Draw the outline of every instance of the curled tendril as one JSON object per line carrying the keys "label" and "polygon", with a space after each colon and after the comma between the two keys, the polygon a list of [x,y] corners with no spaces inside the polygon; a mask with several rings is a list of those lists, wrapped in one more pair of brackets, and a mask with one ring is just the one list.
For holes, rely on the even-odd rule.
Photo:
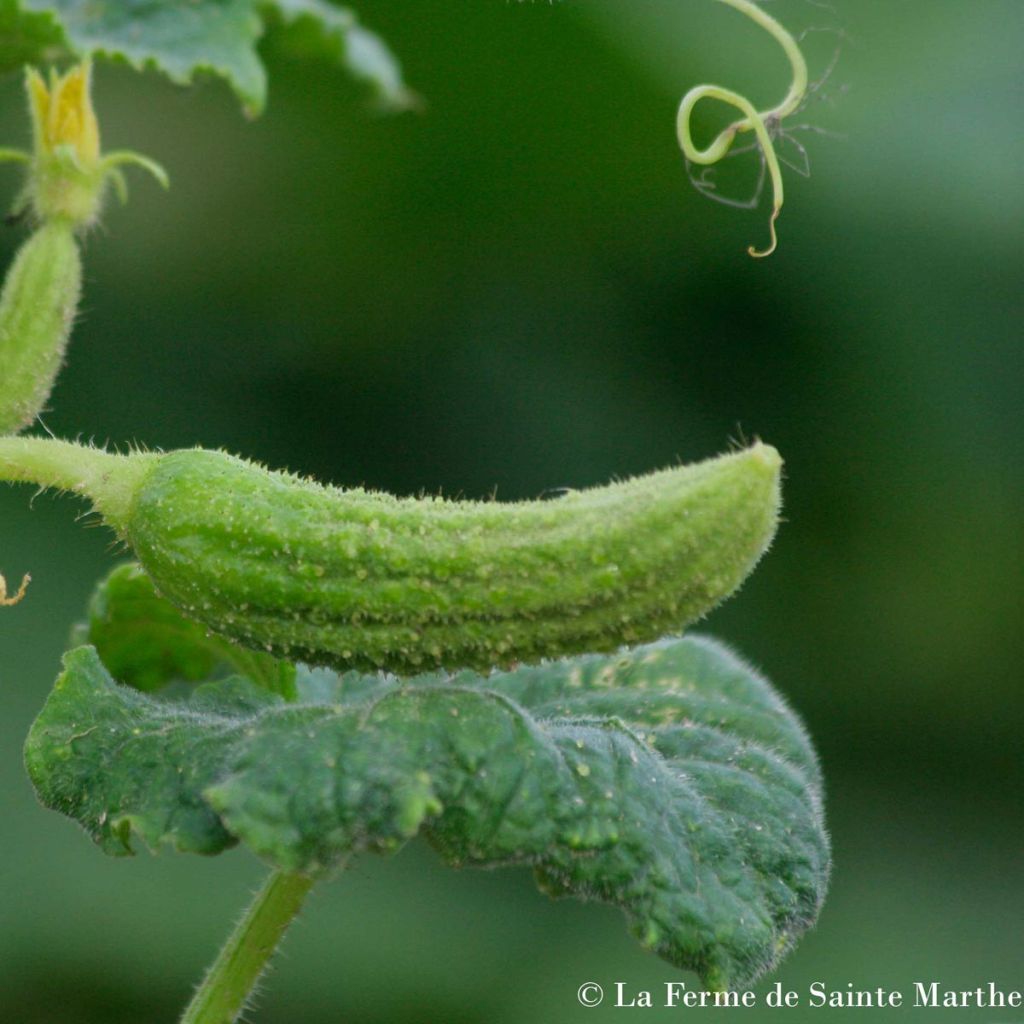
{"label": "curled tendril", "polygon": [[[789,60],[792,71],[791,85],[784,99],[774,108],[760,113],[747,98],[734,91],[719,86],[704,84],[693,88],[682,98],[677,117],[677,136],[687,160],[702,166],[713,165],[727,155],[739,133],[753,131],[762,151],[773,188],[773,208],[770,220],[770,244],[763,251],[750,246],[747,253],[758,258],[770,255],[777,246],[776,222],[783,203],[784,191],[779,158],[775,151],[770,124],[777,124],[800,107],[808,90],[808,71],[806,62],[796,40],[781,24],[750,0],[719,0],[744,14],[768,31],[780,44]],[[737,108],[744,116],[723,129],[706,148],[700,149],[693,142],[690,123],[694,107],[704,98],[717,100]]]}
{"label": "curled tendril", "polygon": [[24,597],[31,579],[29,574],[24,575],[18,590],[13,596],[8,597],[7,592],[7,585],[4,576],[0,573],[0,607],[6,607],[18,604]]}

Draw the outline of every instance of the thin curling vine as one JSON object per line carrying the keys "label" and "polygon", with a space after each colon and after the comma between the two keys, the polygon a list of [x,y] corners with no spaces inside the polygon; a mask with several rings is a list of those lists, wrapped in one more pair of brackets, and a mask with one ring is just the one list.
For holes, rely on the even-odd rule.
{"label": "thin curling vine", "polygon": [[18,604],[24,597],[31,579],[30,574],[25,574],[17,591],[12,595],[8,595],[8,589],[5,577],[0,574],[0,607],[9,607]]}
{"label": "thin curling vine", "polygon": [[[770,244],[760,251],[753,246],[747,248],[751,256],[761,258],[772,254],[777,246],[776,223],[784,201],[783,179],[773,140],[773,128],[800,107],[808,90],[808,71],[806,61],[795,39],[779,22],[751,0],[719,0],[747,16],[770,33],[781,45],[790,63],[792,74],[792,81],[784,99],[775,107],[760,113],[747,98],[732,90],[720,86],[705,84],[695,86],[682,98],[677,117],[677,134],[680,145],[687,159],[698,165],[711,166],[725,157],[739,134],[753,131],[761,149],[772,185],[773,201],[770,223]],[[708,146],[702,149],[695,145],[691,132],[691,121],[694,108],[702,99],[715,99],[737,108],[745,117],[724,128]]]}

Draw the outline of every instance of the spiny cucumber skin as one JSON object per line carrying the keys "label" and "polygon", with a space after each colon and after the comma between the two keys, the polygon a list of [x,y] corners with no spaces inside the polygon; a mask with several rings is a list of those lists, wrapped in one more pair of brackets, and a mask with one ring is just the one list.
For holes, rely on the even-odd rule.
{"label": "spiny cucumber skin", "polygon": [[577,653],[605,651],[679,632],[739,586],[770,542],[778,522],[780,458],[773,448],[759,444],[745,451],[547,500],[515,503],[455,502],[434,498],[402,499],[379,493],[326,487],[215,452],[191,449],[159,456],[141,479],[125,519],[117,525],[161,593],[186,614],[242,644],[313,664],[408,673],[432,667],[487,669]]}
{"label": "spiny cucumber skin", "polygon": [[81,261],[71,225],[62,220],[45,223],[21,247],[7,275],[0,300],[0,435],[16,433],[30,425],[45,406],[62,363],[81,292]]}

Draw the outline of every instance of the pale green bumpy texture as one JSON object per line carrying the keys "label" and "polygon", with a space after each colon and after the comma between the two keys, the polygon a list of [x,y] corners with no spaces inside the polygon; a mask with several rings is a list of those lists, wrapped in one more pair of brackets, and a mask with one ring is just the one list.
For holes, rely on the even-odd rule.
{"label": "pale green bumpy texture", "polygon": [[[680,631],[733,591],[747,575],[774,535],[778,516],[780,459],[773,448],[758,444],[745,451],[547,500],[510,503],[404,499],[358,489],[340,490],[271,471],[222,453],[194,450],[135,457],[152,461],[135,486],[129,505],[108,515],[163,595],[189,617],[238,642],[288,658],[339,667],[414,672],[433,667],[485,669],[566,654],[608,650]],[[102,491],[92,495],[104,513]]]}
{"label": "pale green bumpy texture", "polygon": [[43,225],[23,244],[5,280],[0,301],[0,434],[15,433],[31,425],[45,405],[63,361],[81,290],[81,261],[71,226],[63,221],[53,221]]}
{"label": "pale green bumpy texture", "polygon": [[[810,744],[798,721],[757,673],[709,639],[668,640],[607,656],[589,655],[482,677],[468,672],[408,679],[298,668],[296,704],[236,676],[192,689],[147,694],[116,684],[100,659],[109,656],[111,635],[88,628],[81,638],[98,644],[69,652],[64,671],[28,738],[25,761],[42,802],[78,820],[108,854],[131,853],[133,834],[147,844],[212,855],[241,841],[276,867],[313,876],[328,873],[362,851],[391,852],[419,833],[452,865],[530,864],[546,892],[620,905],[640,941],[677,965],[694,969],[712,989],[746,985],[775,964],[815,918],[827,884],[830,854],[822,817],[820,776]],[[124,588],[124,575],[108,583],[107,602],[135,601],[135,643],[115,648],[123,671],[135,657],[151,667],[159,649],[167,653],[165,681],[173,681],[195,638],[169,638],[164,623],[147,636],[139,610],[160,599]]]}

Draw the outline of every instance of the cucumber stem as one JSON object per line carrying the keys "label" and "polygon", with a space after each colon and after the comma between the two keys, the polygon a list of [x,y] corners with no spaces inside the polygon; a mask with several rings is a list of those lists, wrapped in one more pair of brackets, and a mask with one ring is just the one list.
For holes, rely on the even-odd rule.
{"label": "cucumber stem", "polygon": [[12,483],[29,482],[43,487],[68,491],[89,498],[108,524],[120,533],[125,525],[138,482],[160,455],[147,453],[124,455],[107,452],[97,448],[50,438],[5,436],[0,438],[0,480]]}
{"label": "cucumber stem", "polygon": [[274,870],[268,878],[250,906],[231,934],[181,1018],[180,1024],[233,1024],[243,1011],[254,989],[290,924],[300,910],[306,895],[313,884],[313,878]]}
{"label": "cucumber stem", "polygon": [[[119,534],[123,532],[137,486],[141,478],[159,456],[147,453],[124,455],[109,453],[96,448],[50,438],[0,436],[0,480],[11,483],[28,482],[43,487],[69,491],[92,500],[94,507]],[[14,596],[8,596],[7,580],[0,573],[0,608],[15,605],[23,599],[31,577],[26,573]]]}

